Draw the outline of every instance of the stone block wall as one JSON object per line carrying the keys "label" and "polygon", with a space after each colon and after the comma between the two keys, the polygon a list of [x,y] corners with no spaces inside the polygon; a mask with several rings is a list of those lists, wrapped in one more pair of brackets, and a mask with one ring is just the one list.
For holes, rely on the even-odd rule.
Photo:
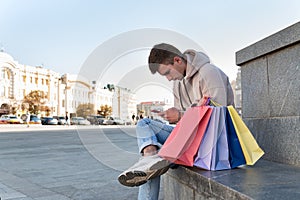
{"label": "stone block wall", "polygon": [[242,99],[243,119],[265,152],[264,159],[299,166],[300,164],[300,68],[300,22],[295,24],[237,52],[236,55],[236,62],[241,68],[242,92]]}

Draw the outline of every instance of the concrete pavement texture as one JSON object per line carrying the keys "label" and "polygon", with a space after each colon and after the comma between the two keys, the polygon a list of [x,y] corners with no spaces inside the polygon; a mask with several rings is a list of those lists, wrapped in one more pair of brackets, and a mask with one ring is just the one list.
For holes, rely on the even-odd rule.
{"label": "concrete pavement texture", "polygon": [[31,126],[28,128],[25,126],[8,126],[2,125],[0,128],[0,194],[1,200],[64,200],[68,199],[77,200],[92,200],[137,199],[138,187],[130,188],[121,185],[117,180],[118,175],[137,161],[139,157],[137,153],[137,147],[135,135],[135,127],[131,126],[126,126],[122,127],[118,126],[103,127],[95,126],[84,127],[66,126]]}

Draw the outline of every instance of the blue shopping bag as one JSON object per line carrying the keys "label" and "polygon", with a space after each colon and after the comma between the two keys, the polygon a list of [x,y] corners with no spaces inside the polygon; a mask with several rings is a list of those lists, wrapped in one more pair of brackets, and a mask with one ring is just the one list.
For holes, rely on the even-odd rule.
{"label": "blue shopping bag", "polygon": [[235,168],[241,165],[245,165],[246,163],[246,161],[238,138],[228,109],[226,109],[226,124],[228,141],[229,151],[229,158],[231,166],[231,168]]}

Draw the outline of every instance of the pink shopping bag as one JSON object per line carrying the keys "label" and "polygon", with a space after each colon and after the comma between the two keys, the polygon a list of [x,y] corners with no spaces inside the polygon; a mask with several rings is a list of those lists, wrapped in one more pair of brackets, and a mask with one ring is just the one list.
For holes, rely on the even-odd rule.
{"label": "pink shopping bag", "polygon": [[193,166],[194,161],[194,157],[196,154],[205,131],[211,114],[212,109],[208,106],[201,106],[189,108],[181,119],[176,126],[160,150],[158,155],[174,163],[189,166]]}

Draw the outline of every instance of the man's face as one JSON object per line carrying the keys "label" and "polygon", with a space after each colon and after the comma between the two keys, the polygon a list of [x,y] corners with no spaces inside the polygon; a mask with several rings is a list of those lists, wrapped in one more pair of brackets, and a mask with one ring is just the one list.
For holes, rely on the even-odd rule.
{"label": "man's face", "polygon": [[158,69],[158,73],[161,75],[166,77],[169,81],[174,80],[182,80],[184,78],[184,74],[186,67],[185,63],[184,62],[183,63],[181,59],[179,60],[174,59],[174,64],[160,64]]}

